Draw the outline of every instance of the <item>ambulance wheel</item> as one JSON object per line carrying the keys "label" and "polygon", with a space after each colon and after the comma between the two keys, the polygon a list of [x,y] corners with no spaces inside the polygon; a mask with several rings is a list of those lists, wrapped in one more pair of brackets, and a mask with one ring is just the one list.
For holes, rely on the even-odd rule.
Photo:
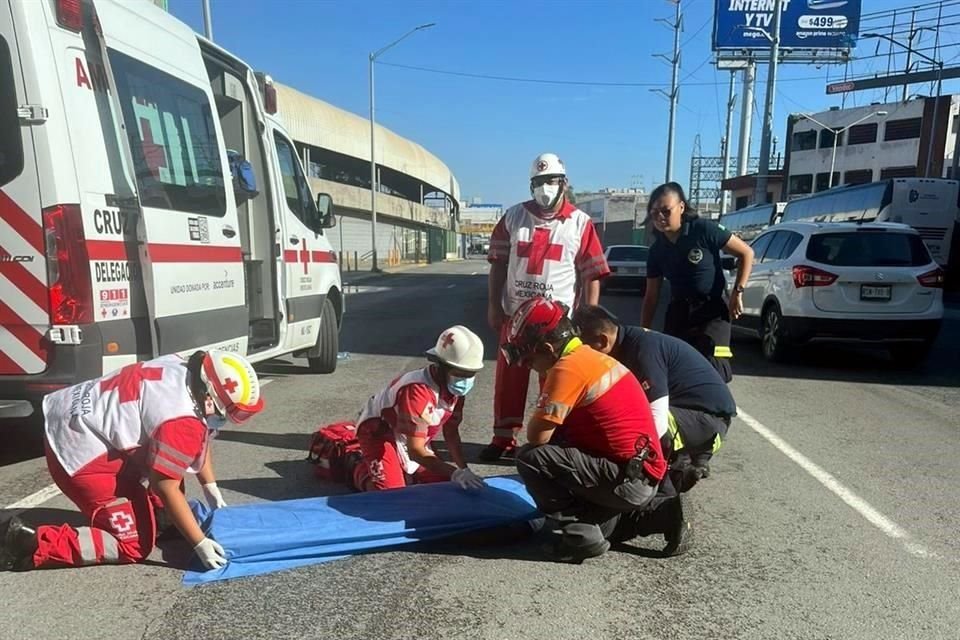
{"label": "ambulance wheel", "polygon": [[311,373],[332,374],[336,370],[339,345],[339,336],[335,309],[331,301],[326,299],[323,305],[319,333],[316,346],[311,352],[318,355],[308,355],[308,363]]}

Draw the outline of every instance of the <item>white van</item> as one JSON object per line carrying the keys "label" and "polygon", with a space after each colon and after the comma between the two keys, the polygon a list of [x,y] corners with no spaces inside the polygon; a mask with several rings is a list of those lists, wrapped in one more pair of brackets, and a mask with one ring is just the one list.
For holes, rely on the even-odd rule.
{"label": "white van", "polygon": [[[37,402],[45,393],[156,355],[214,347],[244,353],[254,362],[287,354],[306,356],[314,372],[334,371],[344,303],[338,266],[325,233],[335,223],[330,196],[312,197],[293,142],[276,116],[276,95],[269,80],[146,0],[0,0],[0,400]],[[227,150],[249,162],[257,187],[237,188]]]}

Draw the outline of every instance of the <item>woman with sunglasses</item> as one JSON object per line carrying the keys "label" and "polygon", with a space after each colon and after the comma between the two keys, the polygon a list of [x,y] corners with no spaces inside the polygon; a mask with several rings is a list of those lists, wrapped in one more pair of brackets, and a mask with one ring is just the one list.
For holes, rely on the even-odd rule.
{"label": "woman with sunglasses", "polygon": [[[742,295],[752,267],[753,251],[749,246],[718,223],[701,218],[690,207],[681,186],[672,181],[655,188],[648,203],[648,222],[652,222],[654,239],[647,259],[647,286],[642,309],[642,326],[650,329],[656,311],[661,283],[664,277],[670,281],[671,295],[665,319],[664,332],[682,339],[693,346],[712,363],[726,383],[732,379],[730,340],[731,321],[740,317],[743,311]],[[738,258],[738,269],[734,287],[728,294],[720,256],[721,250]]]}

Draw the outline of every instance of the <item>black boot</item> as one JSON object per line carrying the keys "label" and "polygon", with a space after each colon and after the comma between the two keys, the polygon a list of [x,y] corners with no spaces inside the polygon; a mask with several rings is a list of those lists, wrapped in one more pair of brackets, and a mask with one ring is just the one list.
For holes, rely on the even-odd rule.
{"label": "black boot", "polygon": [[667,505],[664,505],[665,511],[664,515],[668,518],[664,537],[667,543],[662,552],[665,557],[677,556],[686,553],[692,545],[691,523],[685,519],[681,498],[679,496]]}
{"label": "black boot", "polygon": [[36,531],[26,526],[19,517],[13,516],[0,525],[0,571],[26,571],[34,568],[33,557],[37,550],[37,540]]}
{"label": "black boot", "polygon": [[494,438],[494,440],[480,451],[478,455],[478,460],[482,462],[494,462],[505,456],[514,458],[516,447],[515,443],[507,444],[503,444],[499,438]]}

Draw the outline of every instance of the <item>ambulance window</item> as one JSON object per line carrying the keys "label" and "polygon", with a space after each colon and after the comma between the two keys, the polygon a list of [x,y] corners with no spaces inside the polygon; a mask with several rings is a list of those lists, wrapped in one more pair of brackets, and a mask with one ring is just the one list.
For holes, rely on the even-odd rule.
{"label": "ambulance window", "polygon": [[17,96],[13,69],[9,47],[4,39],[0,36],[0,186],[4,186],[20,174],[23,168],[23,153],[19,120],[17,113]]}
{"label": "ambulance window", "polygon": [[286,201],[290,210],[311,230],[322,233],[322,229],[319,224],[319,216],[296,155],[294,146],[285,138],[275,134],[275,139]]}
{"label": "ambulance window", "polygon": [[203,215],[222,216],[226,213],[226,190],[219,143],[211,105],[204,91],[121,53],[110,50],[110,61],[116,80],[133,159],[141,202],[145,206]]}

